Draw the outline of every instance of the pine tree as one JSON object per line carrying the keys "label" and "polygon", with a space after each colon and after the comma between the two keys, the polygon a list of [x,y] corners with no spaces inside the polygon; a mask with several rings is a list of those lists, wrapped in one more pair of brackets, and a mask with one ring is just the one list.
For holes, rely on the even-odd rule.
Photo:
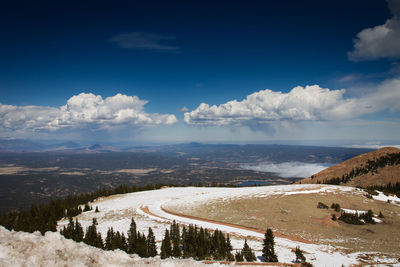
{"label": "pine tree", "polygon": [[235,260],[238,262],[243,262],[244,260],[244,259],[243,255],[241,251],[239,251],[235,253]]}
{"label": "pine tree", "polygon": [[127,250],[129,254],[137,253],[136,247],[137,235],[136,228],[136,224],[133,218],[132,217],[130,227],[127,234],[128,235],[127,246]]}
{"label": "pine tree", "polygon": [[113,227],[112,227],[108,229],[105,241],[105,249],[108,250],[112,250],[113,248],[112,246],[114,238],[114,232]]}
{"label": "pine tree", "polygon": [[164,237],[162,241],[161,248],[161,254],[160,252],[161,259],[163,259],[168,258],[172,256],[171,241],[168,229],[166,229],[165,232]]}
{"label": "pine tree", "polygon": [[151,228],[152,227],[149,227],[148,234],[146,242],[147,256],[150,257],[155,257],[157,254],[157,252],[155,238],[154,234]]}
{"label": "pine tree", "polygon": [[91,208],[87,202],[84,206],[84,211],[83,209],[84,212],[92,210],[91,209]]}
{"label": "pine tree", "polygon": [[138,232],[137,233],[136,248],[135,246],[136,252],[134,253],[136,253],[141,257],[148,257],[147,252],[146,242],[146,238],[145,234],[140,234],[142,233]]}
{"label": "pine tree", "polygon": [[232,247],[229,235],[227,235],[226,242],[226,259],[229,261],[233,261],[234,259],[234,257],[232,253],[233,248]]}
{"label": "pine tree", "polygon": [[275,253],[274,246],[275,245],[273,232],[272,231],[270,228],[268,228],[265,234],[265,239],[264,237],[263,245],[262,256],[266,262],[278,262],[278,259]]}
{"label": "pine tree", "polygon": [[242,251],[242,253],[247,262],[251,262],[256,260],[255,254],[254,253],[247,243],[247,242],[246,238],[245,241]]}
{"label": "pine tree", "polygon": [[119,248],[123,251],[127,252],[128,250],[127,239],[124,234],[123,232],[121,235],[121,241],[120,246]]}
{"label": "pine tree", "polygon": [[81,242],[83,241],[84,233],[83,228],[80,223],[79,223],[77,219],[76,218],[75,224],[75,228],[74,235],[72,239],[77,242]]}
{"label": "pine tree", "polygon": [[306,259],[302,251],[298,245],[295,250],[296,259],[295,260],[296,263],[305,263],[306,261]]}
{"label": "pine tree", "polygon": [[172,246],[172,256],[177,258],[181,257],[182,254],[180,246],[180,229],[178,224],[174,220],[172,225],[171,226],[170,236],[171,236],[173,248]]}
{"label": "pine tree", "polygon": [[97,232],[97,228],[96,227],[98,223],[97,222],[96,218],[93,218],[92,225],[87,228],[86,234],[83,240],[86,244],[96,247],[101,248],[103,248],[103,243],[102,239],[101,234]]}

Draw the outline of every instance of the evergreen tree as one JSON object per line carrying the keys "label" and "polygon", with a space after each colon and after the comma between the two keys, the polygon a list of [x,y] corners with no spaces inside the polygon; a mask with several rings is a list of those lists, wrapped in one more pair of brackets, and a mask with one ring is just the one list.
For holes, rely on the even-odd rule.
{"label": "evergreen tree", "polygon": [[74,221],[73,221],[72,217],[69,217],[69,222],[66,228],[65,226],[64,226],[62,234],[63,234],[65,238],[70,239],[72,239],[74,233],[75,227]]}
{"label": "evergreen tree", "polygon": [[136,253],[137,253],[136,247],[137,233],[136,228],[136,224],[133,218],[132,217],[130,227],[127,234],[128,235],[127,246],[127,252],[131,254]]}
{"label": "evergreen tree", "polygon": [[119,248],[123,251],[127,252],[128,250],[127,239],[124,234],[123,232],[121,235],[121,241],[120,246]]}
{"label": "evergreen tree", "polygon": [[141,234],[140,232],[137,232],[137,236],[135,249],[136,249],[135,253],[136,253],[141,257],[148,257],[147,252],[146,242],[146,238],[145,234]]}
{"label": "evergreen tree", "polygon": [[146,241],[147,256],[150,257],[155,257],[157,254],[157,252],[155,238],[154,234],[151,228],[152,227],[149,227],[148,234]]}
{"label": "evergreen tree", "polygon": [[74,234],[72,239],[77,242],[81,242],[83,241],[84,233],[83,228],[80,223],[79,223],[77,219],[76,218],[75,225],[75,229]]}
{"label": "evergreen tree", "polygon": [[230,261],[234,261],[234,257],[232,253],[233,248],[232,247],[229,235],[227,235],[226,242],[226,250],[227,260]]}
{"label": "evergreen tree", "polygon": [[84,212],[92,210],[92,209],[87,202],[84,206],[84,211],[83,209]]}
{"label": "evergreen tree", "polygon": [[297,263],[305,263],[306,261],[306,260],[305,256],[304,256],[302,251],[299,246],[296,246],[295,253],[296,258],[295,261]]}
{"label": "evergreen tree", "polygon": [[161,248],[161,254],[160,252],[161,259],[163,259],[171,257],[172,255],[171,241],[168,229],[166,229],[165,232],[164,237],[162,241]]}
{"label": "evergreen tree", "polygon": [[96,219],[94,218],[93,217],[92,225],[87,228],[85,237],[84,237],[83,241],[87,244],[95,247],[102,248],[103,248],[103,243],[102,239],[101,234],[97,232],[97,230],[96,225],[98,224]]}
{"label": "evergreen tree", "polygon": [[266,262],[278,262],[278,259],[275,253],[274,246],[275,245],[273,232],[272,231],[269,227],[265,233],[265,237],[263,243],[262,256]]}
{"label": "evergreen tree", "polygon": [[112,227],[108,229],[105,241],[105,249],[108,250],[112,250],[113,248],[112,246],[114,238],[115,233],[114,232],[113,227]]}
{"label": "evergreen tree", "polygon": [[178,224],[174,220],[172,225],[171,226],[170,236],[171,236],[173,248],[172,246],[172,256],[177,258],[181,257],[182,254],[180,246],[180,229]]}
{"label": "evergreen tree", "polygon": [[246,238],[245,241],[242,251],[242,253],[247,262],[251,262],[256,260],[255,254],[254,253],[247,243],[247,242]]}
{"label": "evergreen tree", "polygon": [[239,251],[235,253],[235,260],[238,262],[243,262],[244,260],[244,259],[243,255],[241,251]]}

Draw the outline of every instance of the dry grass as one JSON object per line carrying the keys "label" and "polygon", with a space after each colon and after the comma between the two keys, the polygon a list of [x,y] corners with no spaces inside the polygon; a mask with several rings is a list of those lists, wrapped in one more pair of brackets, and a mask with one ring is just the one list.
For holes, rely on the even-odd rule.
{"label": "dry grass", "polygon": [[20,166],[12,166],[8,167],[0,167],[0,175],[8,175],[19,174],[27,172],[49,172],[56,171],[60,169],[60,167],[56,167],[38,168],[28,168]]}
{"label": "dry grass", "polygon": [[[283,234],[306,239],[318,244],[329,244],[344,247],[345,252],[368,251],[374,251],[386,253],[398,253],[400,249],[400,207],[380,201],[370,200],[363,196],[347,192],[337,192],[335,193],[313,194],[302,194],[285,196],[281,195],[270,196],[266,198],[241,198],[222,201],[214,201],[195,207],[167,207],[171,211],[222,222],[231,223],[264,230],[269,227]],[[375,225],[351,225],[338,221],[331,221],[331,214],[336,213],[331,209],[317,209],[318,202],[323,202],[329,206],[333,203],[339,203],[342,208],[365,210],[371,209],[377,214],[381,211],[384,215],[383,222]]]}

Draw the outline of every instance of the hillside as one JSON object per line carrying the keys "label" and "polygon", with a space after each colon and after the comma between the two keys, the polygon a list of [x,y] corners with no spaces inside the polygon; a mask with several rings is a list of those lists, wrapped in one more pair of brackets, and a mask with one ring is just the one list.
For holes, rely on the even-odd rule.
{"label": "hillside", "polygon": [[[194,224],[212,230],[218,229],[230,234],[231,242],[234,251],[242,249],[245,238],[258,258],[262,253],[262,241],[266,227],[272,227],[275,235],[275,248],[279,261],[288,264],[292,262],[294,248],[299,245],[306,254],[306,258],[316,266],[337,266],[361,263],[366,255],[374,255],[372,262],[391,262],[398,259],[398,235],[395,229],[399,228],[399,198],[391,197],[391,203],[387,203],[387,197],[382,194],[381,200],[368,199],[364,196],[365,192],[356,188],[330,185],[283,185],[275,186],[231,188],[193,187],[173,187],[156,190],[139,192],[100,198],[89,204],[98,207],[99,212],[87,211],[76,217],[84,228],[88,227],[95,216],[98,223],[97,228],[104,238],[110,226],[116,231],[128,232],[131,217],[135,218],[137,231],[145,233],[150,226],[153,230],[159,250],[163,234],[173,220],[182,225]],[[329,205],[334,201],[347,209],[365,210],[372,209],[376,215],[381,211],[385,216],[381,224],[356,226],[332,221],[330,217],[333,211],[317,209],[319,200]],[[58,224],[59,229],[68,224],[68,219],[63,219]],[[396,233],[388,236],[387,232]],[[328,228],[326,224],[333,224]]]}
{"label": "hillside", "polygon": [[[246,241],[255,253],[259,265],[261,259],[265,229],[269,227],[273,229],[275,237],[275,251],[281,264],[289,266],[293,263],[295,247],[300,247],[308,261],[315,266],[353,266],[357,264],[396,264],[399,257],[399,234],[397,230],[400,224],[400,198],[385,195],[381,193],[369,199],[365,195],[365,191],[352,187],[329,185],[304,184],[272,186],[232,188],[214,187],[167,187],[157,190],[144,191],[101,197],[89,203],[94,209],[82,213],[75,217],[87,233],[95,218],[97,222],[95,232],[99,232],[105,241],[110,227],[127,235],[133,217],[136,223],[136,230],[141,233],[150,232],[149,227],[153,229],[157,249],[162,248],[162,240],[166,229],[171,229],[171,223],[175,220],[182,228],[182,237],[184,232],[183,226],[190,228],[190,224],[212,231],[217,229],[230,235],[230,243],[234,253],[240,250]],[[134,254],[127,254],[121,251],[104,251],[65,239],[58,233],[46,233],[43,238],[38,232],[31,234],[6,230],[0,226],[0,266],[16,266],[26,264],[34,266],[51,265],[51,266],[78,265],[82,262],[88,266],[130,266],[134,265],[143,266],[145,262],[150,266],[201,266],[199,262],[180,260],[160,260],[159,256],[143,260]],[[374,224],[355,225],[331,220],[331,214],[341,215],[339,211],[318,208],[318,201],[326,204],[337,203],[345,210],[352,212],[365,212],[370,209],[374,212]],[[69,224],[68,218],[58,221],[58,231]],[[183,245],[186,239],[182,238],[179,245]],[[377,217],[382,212],[383,216]]]}
{"label": "hillside", "polygon": [[314,184],[319,183],[338,184],[343,185],[363,187],[364,188],[372,186],[385,186],[389,184],[395,184],[400,181],[400,149],[392,147],[386,147],[371,152],[359,155],[321,171],[296,183],[300,184],[310,183]]}

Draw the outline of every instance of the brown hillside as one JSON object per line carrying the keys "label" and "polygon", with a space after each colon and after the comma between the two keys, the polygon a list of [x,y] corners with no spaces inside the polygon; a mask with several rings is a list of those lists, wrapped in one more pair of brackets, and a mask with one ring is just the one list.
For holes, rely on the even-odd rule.
{"label": "brown hillside", "polygon": [[[297,182],[302,184],[307,183],[326,183],[330,179],[338,177],[340,178],[344,175],[349,174],[353,169],[365,167],[368,160],[374,160],[386,155],[394,153],[400,153],[400,149],[393,147],[385,147],[374,151],[359,155],[336,165],[330,167],[318,173]],[[371,172],[354,177],[352,180],[346,183],[340,183],[344,185],[366,187],[374,185],[385,185],[392,183],[400,182],[400,165],[394,165],[392,166],[386,166],[382,168],[379,168],[377,173]]]}

